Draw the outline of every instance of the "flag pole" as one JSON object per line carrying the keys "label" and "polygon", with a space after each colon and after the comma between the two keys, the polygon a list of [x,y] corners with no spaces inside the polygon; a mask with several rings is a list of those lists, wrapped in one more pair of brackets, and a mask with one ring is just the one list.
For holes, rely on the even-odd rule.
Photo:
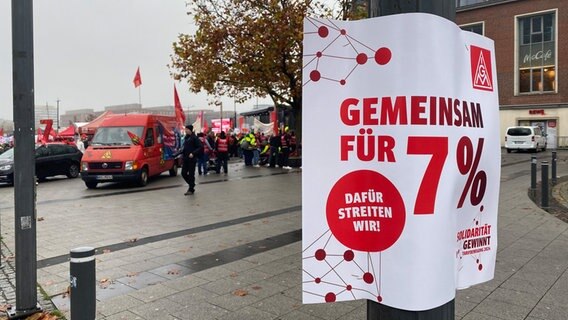
{"label": "flag pole", "polygon": [[140,106],[142,106],[141,99],[141,86],[142,85],[138,86],[139,92],[139,102]]}

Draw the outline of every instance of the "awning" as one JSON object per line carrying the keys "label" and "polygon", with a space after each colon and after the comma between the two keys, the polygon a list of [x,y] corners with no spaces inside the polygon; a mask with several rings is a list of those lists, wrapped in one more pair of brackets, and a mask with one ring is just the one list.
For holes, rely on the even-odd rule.
{"label": "awning", "polygon": [[75,134],[75,127],[74,125],[70,125],[70,126],[63,130],[59,132],[59,136],[64,137],[73,137]]}
{"label": "awning", "polygon": [[111,114],[113,113],[109,111],[105,111],[105,112],[95,119],[87,124],[83,126],[79,127],[79,133],[81,134],[85,134],[94,135],[94,134],[96,130],[101,124],[107,115]]}

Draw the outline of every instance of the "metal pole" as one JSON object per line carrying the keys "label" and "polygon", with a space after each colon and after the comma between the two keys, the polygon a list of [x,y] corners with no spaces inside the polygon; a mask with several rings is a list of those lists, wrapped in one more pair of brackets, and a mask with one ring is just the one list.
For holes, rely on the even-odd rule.
{"label": "metal pole", "polygon": [[58,97],[56,101],[57,103],[57,116],[56,114],[57,118],[57,132],[59,133],[60,128],[59,115],[59,106],[60,100]]}
{"label": "metal pole", "polygon": [[541,208],[544,209],[548,209],[549,207],[549,188],[548,169],[549,165],[547,161],[542,161],[541,166]]}
{"label": "metal pole", "polygon": [[[453,21],[455,20],[455,0],[367,0],[369,17],[376,17],[402,13],[415,12],[424,12],[438,15]],[[453,320],[455,317],[455,299],[452,300],[443,305],[433,309],[422,311],[409,311],[397,309],[380,304],[371,300],[367,300],[367,320]]]}
{"label": "metal pole", "polygon": [[534,197],[536,193],[537,183],[537,159],[536,155],[531,155],[531,181],[530,190],[533,197]]}
{"label": "metal pole", "polygon": [[233,128],[234,130],[237,126],[237,120],[236,105],[236,101],[234,98],[234,119]]}
{"label": "metal pole", "polygon": [[552,150],[551,176],[552,185],[556,185],[557,181],[557,152],[555,149],[553,152]]}
{"label": "metal pole", "polygon": [[70,251],[70,293],[71,319],[76,320],[94,320],[96,315],[96,291],[95,256],[95,249],[91,247],[80,247]]}
{"label": "metal pole", "polygon": [[16,306],[8,311],[9,317],[21,317],[38,312],[40,308],[37,302],[37,276],[36,211],[35,203],[36,199],[35,185],[34,130],[34,61],[33,38],[33,0],[12,0],[12,50],[13,72],[13,109],[15,130],[14,131],[15,146],[14,151],[14,182],[15,226]]}

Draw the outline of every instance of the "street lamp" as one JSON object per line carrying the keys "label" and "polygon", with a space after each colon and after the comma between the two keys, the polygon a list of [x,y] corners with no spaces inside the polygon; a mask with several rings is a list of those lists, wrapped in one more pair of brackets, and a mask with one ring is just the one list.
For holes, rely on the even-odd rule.
{"label": "street lamp", "polygon": [[56,115],[57,119],[56,117],[57,123],[57,132],[59,133],[60,128],[59,115],[59,106],[60,100],[58,97],[56,101],[57,103],[57,113]]}

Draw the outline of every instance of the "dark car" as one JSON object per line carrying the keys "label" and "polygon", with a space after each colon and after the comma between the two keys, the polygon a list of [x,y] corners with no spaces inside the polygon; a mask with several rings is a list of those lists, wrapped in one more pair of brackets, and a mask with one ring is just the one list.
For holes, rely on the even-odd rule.
{"label": "dark car", "polygon": [[[45,145],[36,145],[35,150],[36,175],[39,180],[43,180],[47,177],[61,175],[65,175],[69,178],[75,178],[79,176],[79,171],[82,153],[76,146],[60,143],[49,143]],[[6,182],[13,185],[14,173],[14,149],[10,149],[0,155],[0,182]]]}

